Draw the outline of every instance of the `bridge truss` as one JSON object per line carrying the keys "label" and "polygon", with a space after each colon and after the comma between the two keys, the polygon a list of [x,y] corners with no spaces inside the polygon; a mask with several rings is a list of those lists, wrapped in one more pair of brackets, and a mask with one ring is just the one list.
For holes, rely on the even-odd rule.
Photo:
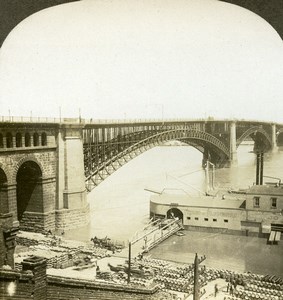
{"label": "bridge truss", "polygon": [[114,128],[106,128],[99,133],[99,129],[90,129],[85,133],[86,141],[84,144],[84,157],[86,182],[87,190],[90,191],[107,177],[129,161],[146,151],[156,146],[163,145],[165,142],[175,140],[186,143],[194,147],[203,153],[208,146],[211,152],[217,157],[219,161],[225,161],[229,159],[229,149],[223,142],[211,134],[201,130],[194,128],[196,126],[178,126],[174,129],[166,127],[159,127],[154,129],[148,128],[137,131],[126,133],[123,135],[118,133],[116,137],[106,140],[106,136],[111,137],[111,131]]}
{"label": "bridge truss", "polygon": [[[87,123],[83,131],[84,149],[84,160],[86,183],[87,190],[90,191],[106,178],[125,164],[139,155],[156,146],[162,145],[166,142],[174,140],[180,141],[196,148],[204,154],[204,160],[208,159],[219,167],[226,165],[231,159],[232,155],[231,148],[231,123],[234,121],[207,121],[202,120],[198,121],[150,122],[120,123],[118,122],[98,124]],[[241,121],[237,123],[237,132],[234,143],[236,148],[248,137],[255,141],[255,145],[259,145],[266,151],[272,147],[272,142],[271,138],[272,132],[270,123]]]}

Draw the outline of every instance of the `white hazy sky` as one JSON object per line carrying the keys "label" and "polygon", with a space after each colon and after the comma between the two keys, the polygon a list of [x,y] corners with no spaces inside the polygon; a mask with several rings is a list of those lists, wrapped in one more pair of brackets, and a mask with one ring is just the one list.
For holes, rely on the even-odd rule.
{"label": "white hazy sky", "polygon": [[222,118],[238,118],[283,121],[283,43],[276,31],[263,19],[249,11],[237,6],[213,0],[118,0],[106,1],[84,0],[79,2],[62,5],[47,9],[33,15],[21,22],[10,34],[0,50],[0,107],[2,115],[18,115],[29,116],[31,111],[33,116],[44,116],[59,117],[59,106],[64,117],[78,117],[80,108],[82,117],[95,119],[112,118],[161,118],[163,112],[164,118],[196,118],[210,115]]}

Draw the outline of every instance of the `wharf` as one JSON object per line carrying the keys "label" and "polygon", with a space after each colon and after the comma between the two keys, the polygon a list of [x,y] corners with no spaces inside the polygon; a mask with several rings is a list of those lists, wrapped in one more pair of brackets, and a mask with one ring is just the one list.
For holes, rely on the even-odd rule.
{"label": "wharf", "polygon": [[[154,221],[150,221],[150,223],[144,227],[142,231],[136,232],[133,238],[129,241],[129,245],[131,242],[131,256],[136,257],[141,254],[146,253],[153,248],[183,228],[181,220],[177,219],[171,219],[163,220],[159,219]],[[111,256],[118,257],[127,258],[129,255],[129,246],[124,248],[121,252],[117,252]]]}

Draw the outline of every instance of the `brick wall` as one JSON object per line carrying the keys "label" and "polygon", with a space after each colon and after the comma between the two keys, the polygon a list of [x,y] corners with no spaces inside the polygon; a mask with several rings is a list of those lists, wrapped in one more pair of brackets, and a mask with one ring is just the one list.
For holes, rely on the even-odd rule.
{"label": "brick wall", "polygon": [[33,298],[37,300],[47,300],[47,293],[46,295],[47,287],[46,264],[46,260],[38,257],[30,257],[22,262],[23,267],[23,271],[20,272],[15,270],[0,269],[0,295],[3,296],[3,299],[28,299]]}
{"label": "brick wall", "polygon": [[32,272],[20,272],[12,270],[1,270],[0,268],[0,298],[3,299],[30,299],[33,294],[34,285]]}
{"label": "brick wall", "polygon": [[52,276],[48,276],[47,300],[55,300],[72,299],[89,300],[93,299],[114,300],[125,300],[129,299],[140,300],[149,300],[158,299],[159,293],[158,288],[146,289],[142,289],[126,286],[117,285],[113,284],[99,283],[88,280],[78,280],[67,278],[58,277]]}
{"label": "brick wall", "polygon": [[158,286],[154,286],[150,288],[143,288],[127,285],[121,285],[113,283],[101,282],[95,282],[91,280],[87,280],[75,279],[50,275],[46,275],[46,260],[39,257],[32,257],[25,259],[22,263],[23,271],[19,271],[3,269],[0,268],[0,296],[4,299],[28,299],[32,298],[38,300],[67,300],[72,299],[89,300],[93,299],[114,300],[131,300],[146,300],[169,299],[167,294],[165,294],[159,290]]}
{"label": "brick wall", "polygon": [[[31,212],[41,212],[45,213],[55,211],[56,193],[56,173],[57,157],[56,148],[43,148],[41,149],[25,149],[9,150],[1,152],[0,161],[0,166],[3,170],[7,178],[7,195],[9,206],[9,212],[13,213],[14,222],[17,221],[17,171],[24,162],[31,160],[38,164],[42,172],[42,180],[38,187],[39,198],[44,199],[39,202],[34,199],[37,204],[36,206],[33,205],[26,211]],[[28,220],[23,219],[21,223],[25,228],[33,229],[33,224],[29,224]],[[53,230],[55,225],[55,220],[53,215],[53,222],[48,221],[48,225],[50,224],[51,228],[46,228]],[[41,227],[46,226],[46,221],[44,216],[41,217]],[[27,216],[27,218],[31,218]]]}

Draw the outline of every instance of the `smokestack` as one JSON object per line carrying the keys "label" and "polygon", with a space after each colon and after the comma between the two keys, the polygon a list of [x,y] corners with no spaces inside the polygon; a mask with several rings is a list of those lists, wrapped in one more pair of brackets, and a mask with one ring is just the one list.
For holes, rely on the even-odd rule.
{"label": "smokestack", "polygon": [[260,165],[260,153],[257,153],[256,166],[256,185],[259,185],[259,181]]}
{"label": "smokestack", "polygon": [[263,167],[264,159],[264,155],[263,151],[260,155],[260,160],[261,164],[260,169],[260,185],[263,185]]}
{"label": "smokestack", "polygon": [[256,185],[263,185],[263,163],[264,155],[262,151],[261,153],[257,153],[256,170]]}

